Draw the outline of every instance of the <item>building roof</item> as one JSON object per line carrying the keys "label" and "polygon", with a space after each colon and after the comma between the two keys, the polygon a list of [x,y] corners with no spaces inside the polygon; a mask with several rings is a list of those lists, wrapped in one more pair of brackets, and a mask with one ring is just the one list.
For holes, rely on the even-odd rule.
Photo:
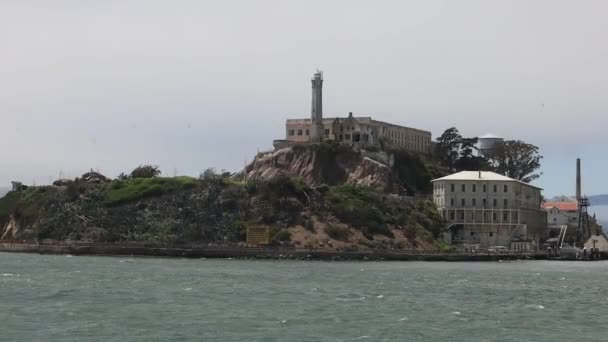
{"label": "building roof", "polygon": [[496,135],[492,134],[493,133],[489,133],[487,134],[486,134],[477,138],[481,139],[502,139]]}
{"label": "building roof", "polygon": [[542,189],[527,183],[522,182],[517,180],[494,172],[486,171],[462,171],[444,177],[432,180],[432,182],[441,181],[500,181],[517,182],[535,188]]}
{"label": "building roof", "polygon": [[542,206],[544,209],[557,208],[562,211],[571,212],[576,211],[578,210],[578,206],[576,202],[569,202],[564,201],[560,202],[543,202]]}

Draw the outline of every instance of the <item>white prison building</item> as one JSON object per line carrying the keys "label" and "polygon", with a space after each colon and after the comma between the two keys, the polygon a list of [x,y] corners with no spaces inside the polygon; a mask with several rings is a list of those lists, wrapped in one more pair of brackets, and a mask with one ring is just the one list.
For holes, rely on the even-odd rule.
{"label": "white prison building", "polygon": [[481,249],[493,246],[505,246],[512,249],[533,249],[537,247],[540,240],[546,237],[546,213],[541,209],[542,197],[540,188],[493,172],[477,171],[464,171],[441,178],[432,181],[434,186],[433,199],[442,216],[447,222],[449,229],[450,237],[452,244],[466,244],[479,245]]}

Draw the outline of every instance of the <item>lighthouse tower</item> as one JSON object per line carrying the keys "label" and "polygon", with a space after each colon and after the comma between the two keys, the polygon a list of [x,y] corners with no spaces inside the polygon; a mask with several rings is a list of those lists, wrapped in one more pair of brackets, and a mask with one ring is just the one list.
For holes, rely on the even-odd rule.
{"label": "lighthouse tower", "polygon": [[311,119],[311,132],[310,142],[319,142],[323,140],[324,134],[323,118],[322,107],[322,93],[323,75],[321,71],[317,71],[311,81],[312,83],[312,96]]}

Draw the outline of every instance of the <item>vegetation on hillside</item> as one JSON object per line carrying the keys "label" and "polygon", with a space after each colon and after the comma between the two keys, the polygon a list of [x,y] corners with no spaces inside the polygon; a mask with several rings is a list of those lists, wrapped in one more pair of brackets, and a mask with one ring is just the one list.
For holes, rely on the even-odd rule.
{"label": "vegetation on hillside", "polygon": [[419,154],[409,152],[405,150],[395,150],[390,152],[393,156],[394,160],[393,171],[402,186],[406,189],[409,194],[428,194],[432,193],[432,185],[431,180],[447,175],[447,169],[431,157],[424,157]]}
{"label": "vegetation on hillside", "polygon": [[259,225],[270,228],[272,243],[298,246],[299,242],[293,232],[300,228],[312,236],[339,242],[354,248],[382,245],[376,238],[393,239],[396,231],[409,239],[410,243],[400,243],[402,248],[415,246],[421,241],[427,241],[430,246],[441,231],[442,221],[431,202],[425,200],[411,201],[388,197],[369,188],[343,185],[310,187],[298,178],[278,177],[266,182],[241,182],[232,180],[225,174],[207,174],[201,178],[179,177],[130,178],[102,183],[88,183],[78,180],[66,186],[31,187],[24,191],[12,192],[0,199],[0,228],[4,228],[10,219],[17,223],[20,231],[7,234],[4,239],[40,239],[98,241],[131,241],[159,244],[204,243],[235,244],[245,241],[247,227]]}

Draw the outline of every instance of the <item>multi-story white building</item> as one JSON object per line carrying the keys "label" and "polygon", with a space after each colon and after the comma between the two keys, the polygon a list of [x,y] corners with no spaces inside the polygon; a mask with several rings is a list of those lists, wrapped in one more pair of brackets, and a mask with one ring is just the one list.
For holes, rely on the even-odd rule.
{"label": "multi-story white building", "polygon": [[441,178],[433,180],[434,188],[433,199],[439,211],[448,224],[452,244],[474,244],[484,248],[492,246],[505,246],[511,248],[536,248],[541,239],[546,238],[546,213],[541,209],[542,197],[541,193],[542,189],[493,172],[477,171],[464,171]]}

